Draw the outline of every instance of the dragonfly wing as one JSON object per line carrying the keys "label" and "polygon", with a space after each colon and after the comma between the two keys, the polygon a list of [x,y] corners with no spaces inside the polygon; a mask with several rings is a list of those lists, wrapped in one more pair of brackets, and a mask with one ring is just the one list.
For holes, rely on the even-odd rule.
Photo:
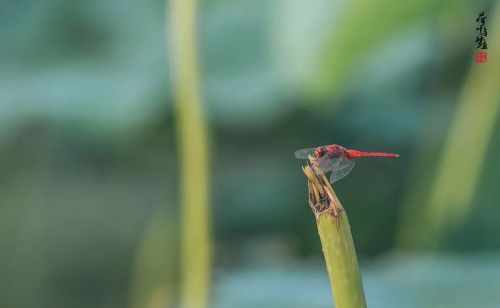
{"label": "dragonfly wing", "polygon": [[331,159],[332,163],[332,171],[330,177],[330,182],[333,183],[343,178],[349,174],[352,170],[353,169],[355,164],[354,161],[344,157],[345,158],[335,159]]}
{"label": "dragonfly wing", "polygon": [[317,148],[307,148],[305,149],[301,149],[296,151],[295,153],[295,157],[299,159],[307,159],[309,155],[314,155],[315,149]]}
{"label": "dragonfly wing", "polygon": [[316,161],[321,170],[325,173],[326,173],[333,170],[333,163],[332,159],[329,159],[325,157],[317,159],[316,160]]}

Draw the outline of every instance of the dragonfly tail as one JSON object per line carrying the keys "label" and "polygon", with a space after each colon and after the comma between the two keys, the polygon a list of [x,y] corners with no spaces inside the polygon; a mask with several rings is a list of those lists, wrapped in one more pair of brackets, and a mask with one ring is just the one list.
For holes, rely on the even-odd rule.
{"label": "dragonfly tail", "polygon": [[354,150],[347,150],[348,154],[349,154],[350,158],[367,157],[382,157],[395,158],[399,157],[399,154],[390,153],[378,152],[366,152]]}

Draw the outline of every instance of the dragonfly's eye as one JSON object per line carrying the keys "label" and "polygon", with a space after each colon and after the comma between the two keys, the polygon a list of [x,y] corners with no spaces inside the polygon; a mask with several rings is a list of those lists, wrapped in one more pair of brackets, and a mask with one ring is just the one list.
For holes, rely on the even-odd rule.
{"label": "dragonfly's eye", "polygon": [[317,148],[316,147],[315,153],[314,151],[315,156],[319,158],[323,157],[324,153],[324,152],[323,148],[319,148],[321,147]]}

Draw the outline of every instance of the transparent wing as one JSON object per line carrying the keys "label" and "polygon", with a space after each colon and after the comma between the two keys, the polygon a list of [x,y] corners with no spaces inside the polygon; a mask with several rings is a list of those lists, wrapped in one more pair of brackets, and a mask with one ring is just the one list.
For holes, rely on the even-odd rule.
{"label": "transparent wing", "polygon": [[326,173],[333,170],[333,160],[326,157],[321,158],[317,159],[316,158],[316,162],[320,168],[323,172],[324,173]]}
{"label": "transparent wing", "polygon": [[296,151],[295,153],[295,157],[299,159],[307,159],[308,157],[308,155],[314,155],[314,152],[316,148],[307,148],[305,149],[301,149]]}
{"label": "transparent wing", "polygon": [[340,158],[330,159],[332,165],[331,170],[332,171],[330,175],[330,182],[333,183],[343,178],[349,174],[352,170],[353,169],[355,164],[353,160],[350,160],[344,157],[345,158]]}
{"label": "transparent wing", "polygon": [[[316,158],[316,163],[319,168],[325,173],[331,171],[333,166],[332,163],[332,159],[326,158],[328,157],[324,157],[322,158]],[[296,151],[295,153],[295,157],[301,159],[308,159],[308,155],[314,156],[314,153],[317,148],[307,148],[305,149],[301,149]]]}

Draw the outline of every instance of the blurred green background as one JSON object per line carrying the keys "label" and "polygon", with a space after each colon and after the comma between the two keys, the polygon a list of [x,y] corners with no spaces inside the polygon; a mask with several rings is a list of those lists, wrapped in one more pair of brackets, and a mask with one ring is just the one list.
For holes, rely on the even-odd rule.
{"label": "blurred green background", "polygon": [[[500,5],[492,1],[359,1],[302,0],[244,1],[214,0],[199,2],[197,19],[202,103],[210,144],[210,178],[213,250],[210,307],[332,307],[332,301],[314,218],[307,204],[306,180],[292,152],[299,148],[336,143],[352,149],[401,153],[399,160],[360,159],[351,175],[334,186],[348,213],[370,307],[497,307],[500,300],[500,215],[498,185],[500,178],[500,125],[497,114],[500,103]],[[57,307],[178,307],[181,256],[179,135],[174,97],[171,47],[168,6],[162,1],[101,0],[75,1],[51,0],[2,1],[0,12],[0,262],[0,306],[8,308]],[[488,64],[474,64],[476,16],[483,9],[487,17]]]}

